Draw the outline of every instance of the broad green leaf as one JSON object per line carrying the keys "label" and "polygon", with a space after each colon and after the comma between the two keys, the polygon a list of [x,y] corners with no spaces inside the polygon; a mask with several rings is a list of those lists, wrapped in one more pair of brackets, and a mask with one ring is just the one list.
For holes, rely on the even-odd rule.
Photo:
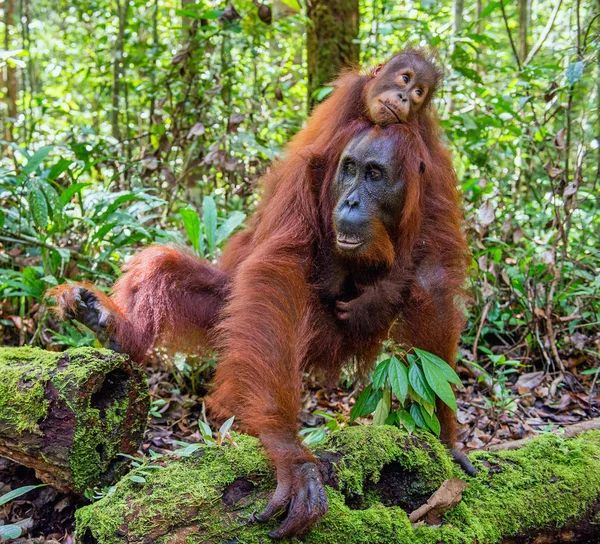
{"label": "broad green leaf", "polygon": [[216,241],[217,221],[217,211],[214,199],[210,196],[204,196],[202,207],[204,232],[207,242],[209,254],[214,255]]}
{"label": "broad green leaf", "polygon": [[244,222],[246,216],[243,212],[233,211],[227,218],[218,228],[216,234],[216,245],[219,246],[223,242],[228,239],[233,232]]}
{"label": "broad green leaf", "polygon": [[12,524],[8,525],[0,526],[0,539],[6,541],[13,539],[19,538],[22,533],[22,529],[18,525]]}
{"label": "broad green leaf", "polygon": [[323,442],[327,437],[326,431],[322,427],[317,429],[311,429],[311,432],[307,433],[303,441],[305,445],[309,446]]}
{"label": "broad green leaf", "polygon": [[416,393],[426,401],[432,404],[435,402],[435,394],[428,384],[422,370],[416,362],[413,362],[410,367],[408,374],[409,383]]}
{"label": "broad green leaf", "polygon": [[313,95],[315,98],[316,102],[319,102],[326,98],[332,92],[334,88],[330,86],[319,87],[316,91],[314,91]]}
{"label": "broad green leaf", "polygon": [[373,412],[383,395],[383,392],[379,389],[373,390],[372,385],[368,385],[358,398],[350,413],[350,422],[352,422],[358,417],[367,415]]}
{"label": "broad green leaf", "polygon": [[120,196],[112,203],[102,215],[101,220],[104,220],[114,213],[123,203],[133,201],[138,201],[143,200],[143,197],[137,194],[132,193],[128,193]]}
{"label": "broad green leaf", "polygon": [[415,430],[416,426],[415,420],[409,412],[405,410],[398,410],[396,413],[399,423],[407,430],[412,433]]}
{"label": "broad green leaf", "polygon": [[15,499],[20,497],[29,492],[40,487],[43,487],[47,484],[42,484],[38,485],[32,485],[20,487],[16,489],[10,491],[0,497],[0,507]]}
{"label": "broad green leaf", "polygon": [[199,249],[200,227],[200,220],[196,211],[188,207],[180,210],[180,212],[188,238],[193,247],[197,253]]}
{"label": "broad green leaf", "polygon": [[488,4],[487,5],[481,14],[481,19],[488,17],[494,10],[498,9],[500,5],[498,1],[493,1]]}
{"label": "broad green leaf", "polygon": [[453,383],[457,385],[461,385],[461,381],[459,376],[456,373],[444,360],[437,356],[426,351],[417,348],[413,348],[416,354],[422,362],[426,360],[431,364],[437,366],[442,373],[448,382]]}
{"label": "broad green leaf", "polygon": [[422,407],[424,406],[419,406],[421,414],[423,418],[429,429],[431,429],[438,437],[440,434],[440,430],[441,430],[439,421],[435,413],[430,414]]}
{"label": "broad green leaf", "polygon": [[45,228],[47,226],[49,218],[48,204],[45,195],[37,183],[31,187],[29,194],[29,203],[33,214],[33,218],[36,225],[41,228]]}
{"label": "broad green leaf", "polygon": [[421,413],[419,405],[413,402],[410,407],[410,414],[414,421],[417,426],[426,430],[428,429],[427,424]]}
{"label": "broad green leaf", "polygon": [[565,75],[570,85],[573,85],[579,81],[583,75],[584,69],[584,61],[578,61],[576,62],[571,62],[567,67]]}
{"label": "broad green leaf", "polygon": [[453,391],[445,377],[439,369],[439,368],[426,360],[422,360],[423,372],[428,384],[441,400],[455,412],[457,411],[456,402]]}
{"label": "broad green leaf", "polygon": [[62,222],[62,209],[63,207],[58,194],[54,188],[48,183],[44,181],[40,181],[39,184],[46,198],[49,212],[50,216],[54,222]]}
{"label": "broad green leaf", "polygon": [[69,159],[61,158],[57,163],[53,165],[48,174],[47,178],[52,181],[56,180],[61,174],[67,170],[69,166],[74,162]]}
{"label": "broad green leaf", "polygon": [[29,158],[27,163],[22,171],[25,174],[30,174],[36,170],[46,157],[49,153],[52,150],[53,146],[44,146],[37,151]]}
{"label": "broad green leaf", "polygon": [[133,474],[130,478],[133,482],[141,484],[145,484],[146,483],[146,479],[140,476],[134,475]]}
{"label": "broad green leaf", "polygon": [[63,206],[70,202],[73,196],[81,191],[85,187],[91,185],[91,183],[85,183],[81,182],[73,184],[68,187],[61,193],[60,198],[61,202]]}
{"label": "broad green leaf", "polygon": [[388,372],[390,383],[394,394],[401,404],[404,404],[408,393],[408,387],[409,383],[407,367],[394,356],[392,356],[389,363]]}
{"label": "broad green leaf", "polygon": [[373,388],[377,389],[381,388],[384,384],[387,376],[387,372],[390,359],[385,360],[380,362],[375,369],[372,380]]}
{"label": "broad green leaf", "polygon": [[391,394],[389,390],[385,390],[383,394],[376,407],[373,417],[373,425],[381,425],[385,424],[387,418],[390,412],[391,404]]}

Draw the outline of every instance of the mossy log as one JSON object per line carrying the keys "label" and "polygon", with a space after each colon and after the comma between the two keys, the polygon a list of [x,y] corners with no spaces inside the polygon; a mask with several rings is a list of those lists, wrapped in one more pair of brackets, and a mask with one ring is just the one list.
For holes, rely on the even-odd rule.
{"label": "mossy log", "polygon": [[59,353],[24,347],[20,348],[0,348],[0,454],[18,463],[34,469],[40,479],[61,491],[74,491],[81,493],[93,486],[110,484],[126,465],[126,460],[119,453],[133,454],[137,451],[145,429],[150,402],[148,387],[143,371],[131,363],[128,357],[104,349],[78,348]]}
{"label": "mossy log", "polygon": [[[365,426],[347,428],[333,435],[317,453],[327,486],[330,511],[306,536],[304,542],[328,544],[435,544],[517,542],[587,542],[600,535],[600,431],[593,431],[568,440],[553,436],[540,437],[519,450],[493,453],[479,452],[470,457],[480,471],[474,479],[464,475],[451,461],[444,447],[432,436],[421,432],[411,435],[390,426]],[[76,525],[77,540],[83,544],[152,543],[219,543],[255,544],[271,542],[267,535],[277,522],[262,524],[247,522],[254,510],[264,507],[275,486],[273,474],[257,440],[244,435],[235,435],[236,446],[204,446],[188,457],[163,457],[137,469],[118,483],[112,492],[98,502],[78,510]],[[444,514],[440,526],[429,526],[423,522],[410,524],[407,514],[422,505],[448,478],[462,478],[467,484],[462,501]]]}

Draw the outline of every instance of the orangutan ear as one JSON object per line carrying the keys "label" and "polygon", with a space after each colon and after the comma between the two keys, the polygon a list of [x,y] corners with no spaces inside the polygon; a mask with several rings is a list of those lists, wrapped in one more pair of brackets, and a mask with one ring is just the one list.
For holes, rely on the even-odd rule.
{"label": "orangutan ear", "polygon": [[426,170],[426,166],[424,162],[422,161],[420,161],[419,172],[420,175],[424,174],[425,170]]}
{"label": "orangutan ear", "polygon": [[372,78],[373,77],[377,76],[378,74],[384,66],[385,65],[380,63],[372,69],[370,74]]}

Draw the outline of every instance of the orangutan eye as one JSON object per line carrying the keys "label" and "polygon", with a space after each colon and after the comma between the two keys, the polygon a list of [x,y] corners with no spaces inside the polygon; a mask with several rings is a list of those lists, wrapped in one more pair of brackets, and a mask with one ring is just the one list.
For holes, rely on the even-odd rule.
{"label": "orangutan eye", "polygon": [[418,95],[416,96],[422,97],[423,95],[424,94],[422,89],[416,89],[415,92]]}
{"label": "orangutan eye", "polygon": [[349,159],[347,159],[344,164],[344,168],[347,174],[351,176],[357,175],[356,174],[356,164],[353,160]]}
{"label": "orangutan eye", "polygon": [[405,74],[401,76],[402,79],[405,84],[407,84],[410,80],[409,76]]}
{"label": "orangutan eye", "polygon": [[368,168],[367,173],[368,178],[373,181],[378,181],[382,179],[382,174],[381,170],[376,167],[371,166],[373,167]]}

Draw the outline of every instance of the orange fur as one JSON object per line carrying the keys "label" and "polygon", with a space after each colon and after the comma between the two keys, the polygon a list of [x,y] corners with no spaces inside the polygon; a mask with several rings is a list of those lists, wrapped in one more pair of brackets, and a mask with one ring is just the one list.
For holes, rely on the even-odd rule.
{"label": "orange fur", "polygon": [[[223,417],[234,414],[247,431],[259,435],[278,468],[278,479],[289,477],[291,464],[311,460],[311,454],[298,443],[297,435],[303,373],[308,370],[319,372],[333,382],[344,364],[353,363],[363,375],[371,368],[379,348],[397,318],[393,335],[408,346],[418,346],[438,354],[453,366],[463,321],[454,301],[463,294],[468,251],[462,229],[462,215],[450,155],[442,144],[435,113],[425,108],[416,120],[384,129],[401,155],[406,186],[402,215],[394,232],[388,232],[382,224],[377,225],[377,240],[365,260],[355,263],[340,260],[335,251],[330,188],[343,149],[358,134],[373,127],[365,116],[364,89],[375,73],[345,73],[335,83],[335,92],[314,111],[305,128],[293,138],[281,159],[276,162],[263,181],[264,197],[248,228],[233,237],[216,268],[179,249],[159,247],[146,248],[128,264],[110,299],[94,289],[102,304],[114,313],[117,341],[135,360],[142,360],[152,346],[190,335],[195,330],[205,331],[221,352],[212,394],[207,401],[212,412]],[[346,324],[335,318],[335,301],[352,299],[353,313]],[[60,313],[74,305],[67,285],[53,289]],[[454,441],[454,416],[442,407],[443,437],[449,445]]]}

